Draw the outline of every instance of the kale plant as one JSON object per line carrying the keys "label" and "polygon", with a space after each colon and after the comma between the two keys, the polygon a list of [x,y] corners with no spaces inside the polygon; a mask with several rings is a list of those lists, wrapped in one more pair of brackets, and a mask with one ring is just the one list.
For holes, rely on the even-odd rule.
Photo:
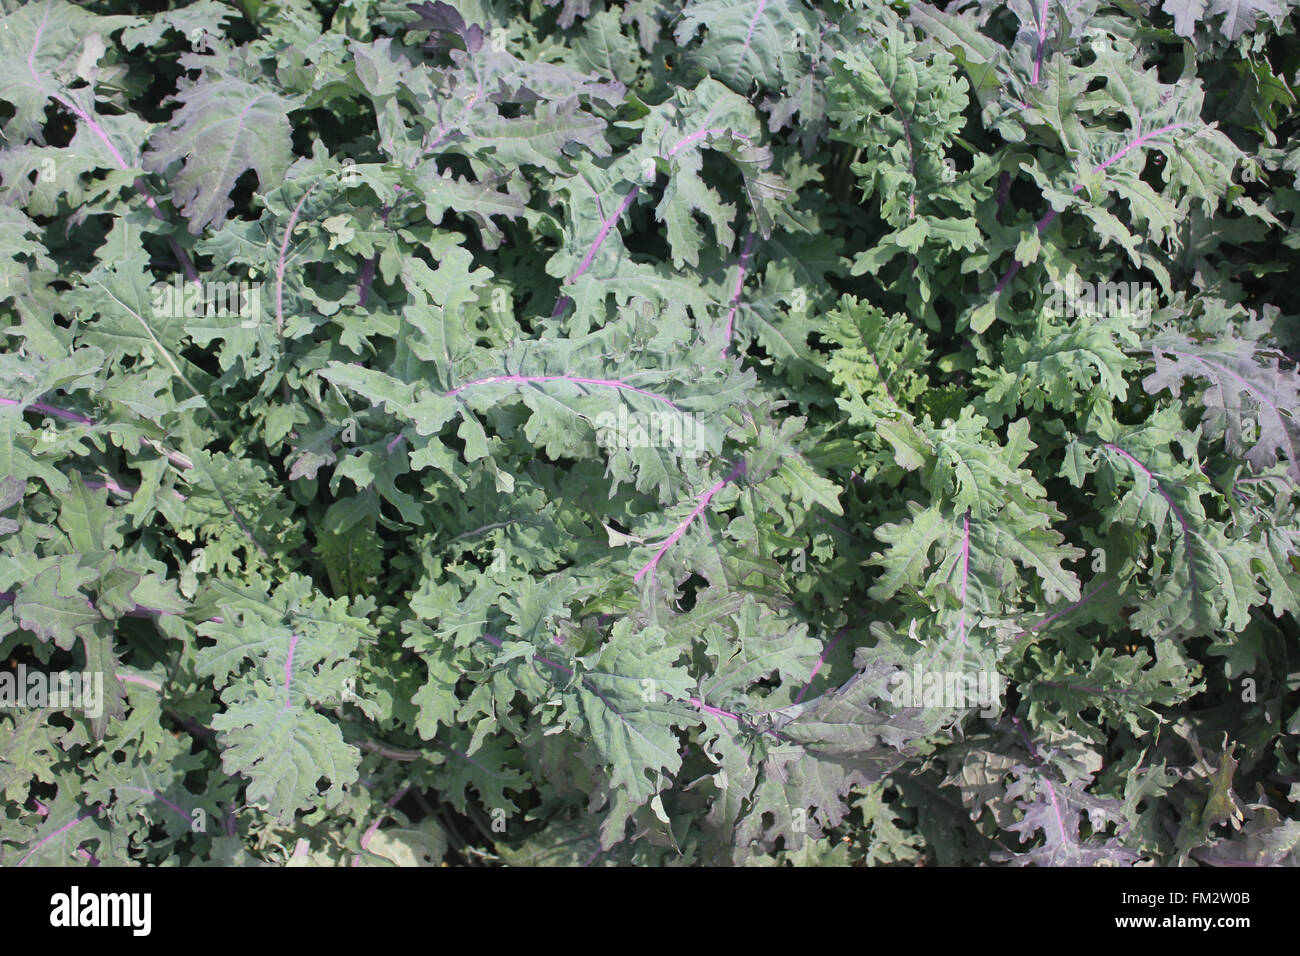
{"label": "kale plant", "polygon": [[1299,256],[1300,20],[1290,0],[971,0],[954,4],[781,0],[261,0],[134,3],[0,0],[0,719],[0,863],[91,865],[1082,865],[1291,864],[1300,861],[1300,372]]}

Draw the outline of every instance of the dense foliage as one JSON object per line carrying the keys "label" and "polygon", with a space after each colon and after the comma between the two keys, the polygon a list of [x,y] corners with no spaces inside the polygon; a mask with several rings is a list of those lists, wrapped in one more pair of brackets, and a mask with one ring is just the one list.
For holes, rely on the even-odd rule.
{"label": "dense foliage", "polygon": [[948,6],[788,0],[532,0],[134,3],[0,0],[0,507],[0,657],[11,671],[102,674],[102,713],[38,703],[0,708],[0,864],[406,864],[1296,864],[1300,842],[1300,494],[1298,333],[1300,21],[1290,0],[981,0]]}

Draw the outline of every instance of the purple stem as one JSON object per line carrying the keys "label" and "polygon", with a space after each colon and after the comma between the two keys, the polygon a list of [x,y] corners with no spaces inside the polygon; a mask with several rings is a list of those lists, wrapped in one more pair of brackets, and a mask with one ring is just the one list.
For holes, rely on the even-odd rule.
{"label": "purple stem", "polygon": [[743,62],[745,56],[750,48],[753,34],[759,20],[762,16],[766,5],[766,0],[758,0],[757,8],[751,21],[748,28],[744,43],[737,61],[737,71]]}
{"label": "purple stem", "polygon": [[1054,786],[1048,776],[1045,773],[1040,775],[1040,778],[1047,788],[1055,819],[1058,825],[1058,829],[1062,843],[1068,843],[1068,838],[1066,832],[1062,814]]}
{"label": "purple stem", "polygon": [[21,866],[37,852],[40,848],[51,840],[71,829],[79,823],[98,815],[100,809],[96,807],[92,813],[82,814],[34,844],[27,854],[18,862],[17,866]]}
{"label": "purple stem", "polygon": [[362,269],[358,285],[359,307],[364,309],[367,304],[370,287],[373,280],[378,258],[378,253],[365,262]]}
{"label": "purple stem", "polygon": [[[432,142],[422,143],[422,148],[426,157],[446,136],[454,134],[463,135],[457,127],[444,129],[441,117],[441,107],[439,107],[438,132]],[[462,126],[464,119],[469,117],[469,113],[477,102],[484,94],[483,83],[481,78],[477,82],[476,92],[466,103],[462,115]]]}
{"label": "purple stem", "polygon": [[823,651],[812,671],[808,680],[794,701],[795,705],[801,703],[827,658],[833,651],[848,630],[847,626],[839,631]]}
{"label": "purple stem", "polygon": [[[1140,135],[1092,169],[1093,174],[1101,172],[1122,158],[1135,148],[1143,145],[1157,136],[1175,129],[1189,127],[1191,123],[1173,123],[1161,127],[1149,133]],[[1022,266],[1019,260],[1015,260],[1007,272],[994,288],[993,294],[997,295],[1003,291]],[[1050,209],[1036,224],[1037,231],[1040,235],[1060,213],[1054,209]],[[1080,182],[1073,187],[1072,192],[1076,194],[1082,190],[1084,184]]]}
{"label": "purple stem", "polygon": [[[75,102],[44,86],[34,64],[34,59],[53,4],[47,4],[40,24],[36,32],[27,60],[28,72],[37,88],[58,102],[89,127],[103,143],[114,160],[122,170],[130,171],[131,167],[108,136],[107,131],[88,113],[79,107]],[[189,280],[198,282],[199,274],[188,254],[173,237],[168,236],[167,240]],[[133,183],[156,218],[165,222],[167,218],[141,176],[137,177]]]}
{"label": "purple stem", "polygon": [[1003,171],[1000,175],[997,195],[996,218],[1000,220],[1003,210],[1009,201],[1009,194],[1011,179],[1009,172]]}
{"label": "purple stem", "polygon": [[579,265],[578,269],[568,279],[569,285],[587,271],[596,253],[607,237],[613,226],[628,208],[639,192],[639,186],[635,185],[624,198],[616,212],[602,223],[595,240]]}
{"label": "purple stem", "polygon": [[21,407],[81,424],[93,425],[94,421],[84,415],[38,402],[29,403],[25,405],[20,401],[8,398],[0,398],[0,404],[4,405]]}
{"label": "purple stem", "polygon": [[[21,407],[25,410],[38,411],[82,424],[95,425],[94,420],[75,412],[41,403],[23,403],[13,399],[0,397],[0,405],[5,405]],[[193,463],[186,457],[176,452],[171,451],[148,439],[140,438],[140,444],[152,447],[179,468],[183,470],[193,469]]]}
{"label": "purple stem", "polygon": [[[141,438],[140,445],[148,444],[182,470],[193,469],[193,463],[186,457],[176,452],[172,452],[153,440]],[[262,556],[268,556],[265,548],[244,521],[236,508],[227,501],[224,494],[218,489],[219,494],[239,526],[253,543]],[[62,409],[57,409],[53,406],[33,405],[33,409],[40,408],[84,424],[94,424],[93,420]],[[22,404],[13,399],[0,399],[4,403],[17,406]],[[287,398],[288,386],[286,377],[283,383]]]}
{"label": "purple stem", "polygon": [[302,207],[316,185],[314,182],[305,192],[294,209],[286,227],[279,254],[276,272],[276,303],[277,331],[281,341],[283,337],[283,283],[288,245]]}
{"label": "purple stem", "polygon": [[[1255,385],[1228,367],[1199,355],[1195,355],[1177,350],[1156,346],[1160,351],[1192,361],[1198,361],[1237,381],[1241,387],[1262,404],[1267,405],[1278,417],[1285,417],[1282,409]],[[1291,418],[1291,412],[1289,408],[1285,414],[1286,418]]]}
{"label": "purple stem", "polygon": [[[534,660],[563,672],[570,676],[574,676],[574,671],[567,666],[538,655],[534,655]],[[482,634],[483,637],[495,646],[499,648],[503,647],[504,641],[490,634]]]}
{"label": "purple stem", "polygon": [[[82,477],[82,483],[85,488],[92,489],[105,488],[114,493],[127,497],[132,497],[139,489],[135,487],[123,486],[114,479],[110,477],[102,481],[98,480],[87,480]],[[187,500],[186,496],[173,489],[173,493],[178,500],[183,501]]]}
{"label": "purple stem", "polygon": [[[740,714],[706,704],[700,697],[687,697],[687,702],[703,713],[722,719],[729,720],[736,723],[742,723],[746,721],[745,715]],[[789,740],[790,738],[773,729],[756,728],[760,733],[772,736],[782,740]],[[673,699],[671,694],[665,690],[660,692]]]}
{"label": "purple stem", "polygon": [[178,612],[136,605],[130,610],[126,612],[124,616],[143,619],[148,618],[174,615]]}
{"label": "purple stem", "polygon": [[[359,307],[366,308],[369,293],[379,258],[379,254],[375,253],[363,266],[358,285]],[[389,217],[394,207],[386,204],[380,212],[382,222],[386,226]],[[397,201],[397,197],[404,191],[401,185],[395,187],[394,205]]]}
{"label": "purple stem", "polygon": [[[1062,841],[1068,841],[1061,812],[1055,789],[1050,779],[1044,773],[1039,776],[1046,785]],[[1011,719],[1025,742],[1034,763],[1041,766],[1043,761],[1031,739],[1018,718],[1013,716]]]}
{"label": "purple stem", "polygon": [[[743,719],[741,715],[708,705],[700,697],[689,697],[686,701],[702,712],[721,718],[739,722]],[[622,713],[585,677],[581,678],[584,686],[597,697],[615,714],[624,719]],[[533,660],[571,676],[575,673],[571,668],[534,653]],[[486,633],[481,636],[500,649],[504,643],[501,639]],[[672,695],[666,691],[660,691],[672,699]],[[779,736],[776,731],[762,731]]]}
{"label": "purple stem", "polygon": [[147,795],[152,799],[163,804],[175,812],[189,823],[191,818],[189,814],[176,804],[164,797],[160,794],[152,790],[130,786],[125,786],[119,789],[122,789],[137,792]]}
{"label": "purple stem", "polygon": [[118,674],[118,679],[124,683],[132,683],[140,685],[150,689],[156,692],[162,692],[162,685],[155,681],[146,678],[130,675]]}
{"label": "purple stem", "polygon": [[1037,85],[1039,81],[1041,62],[1046,38],[1048,9],[1048,0],[1043,0],[1039,18],[1038,39],[1034,67],[1031,81],[1031,85]]}
{"label": "purple stem", "polygon": [[745,273],[754,240],[754,232],[748,231],[746,236],[737,274],[725,330],[725,342],[721,357],[725,358],[731,341],[734,317],[740,301]]}
{"label": "purple stem", "polygon": [[[1192,127],[1192,123],[1173,123],[1168,124],[1148,133],[1142,134],[1133,140],[1106,160],[1092,169],[1093,174],[1104,170],[1136,148],[1143,145],[1158,136],[1175,129]],[[1082,183],[1074,187],[1075,192],[1082,188]]]}
{"label": "purple stem", "polygon": [[[412,788],[413,784],[406,784],[385,803],[384,812],[369,826],[361,838],[360,845],[362,850],[366,850],[371,840],[382,824],[389,817],[389,812]],[[355,855],[352,864],[353,868],[360,865],[360,855]]]}
{"label": "purple stem", "polygon": [[[993,294],[997,295],[1003,291],[1018,272],[1023,264],[1018,260],[1014,260],[1011,266],[994,288]],[[1036,225],[1037,232],[1041,234],[1060,213],[1054,209],[1050,209],[1047,213],[1042,216]],[[1081,188],[1081,184],[1074,187],[1074,192],[1078,192]]]}
{"label": "purple stem", "polygon": [[696,506],[664,542],[654,556],[634,576],[634,581],[639,582],[646,574],[655,569],[663,556],[682,536],[690,525],[704,510],[714,496],[737,477],[744,473],[745,467],[743,461],[739,461],[733,468],[728,477],[717,482],[697,498],[698,502]]}
{"label": "purple stem", "polygon": [[[737,721],[741,720],[740,715],[723,709],[713,707],[704,703],[702,699],[697,697],[687,697],[689,703],[704,713],[726,719]],[[664,693],[671,697],[666,690]]]}
{"label": "purple stem", "polygon": [[1017,635],[1016,642],[1031,635],[1041,628],[1062,616],[1090,601],[1101,591],[1113,583],[1112,579],[1107,578],[1093,590],[1085,594],[1077,601],[1063,609],[1044,618],[1030,628]]}
{"label": "purple stem", "polygon": [[83,477],[81,480],[82,486],[90,490],[104,488],[114,493],[127,497],[132,497],[139,488],[132,488],[124,487],[111,477],[104,480],[87,480]]}
{"label": "purple stem", "polygon": [[1011,718],[1012,722],[1017,729],[1025,743],[1029,751],[1032,760],[1037,764],[1042,764],[1042,759],[1034,743],[1025,730],[1022,723],[1018,717],[1012,716]]}

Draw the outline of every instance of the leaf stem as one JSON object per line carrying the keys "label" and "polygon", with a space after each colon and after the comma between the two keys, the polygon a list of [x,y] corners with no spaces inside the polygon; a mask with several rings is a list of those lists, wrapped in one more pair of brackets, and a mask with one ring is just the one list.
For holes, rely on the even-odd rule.
{"label": "leaf stem", "polygon": [[[1101,172],[1120,160],[1132,150],[1141,146],[1158,136],[1176,129],[1189,127],[1193,125],[1189,123],[1172,123],[1136,137],[1101,163],[1093,167],[1092,174]],[[993,296],[1000,294],[1023,265],[1019,260],[1014,260],[1011,266],[994,288]],[[1054,207],[1041,217],[1035,227],[1040,236],[1060,213]],[[1083,189],[1084,183],[1079,181],[1071,190],[1075,195]]]}
{"label": "leaf stem", "polygon": [[646,574],[655,569],[663,556],[682,536],[690,525],[705,509],[714,496],[728,484],[744,473],[745,467],[743,460],[737,463],[728,477],[720,480],[699,496],[695,507],[664,542],[656,553],[634,576],[634,581],[639,582]]}

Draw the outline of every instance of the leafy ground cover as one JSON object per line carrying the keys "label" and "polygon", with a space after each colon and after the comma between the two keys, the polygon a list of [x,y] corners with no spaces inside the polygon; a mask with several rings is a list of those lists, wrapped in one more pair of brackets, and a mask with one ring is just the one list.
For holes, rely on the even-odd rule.
{"label": "leafy ground cover", "polygon": [[[1020,0],[949,5],[733,0],[140,3],[0,0],[0,660],[0,863],[101,865],[638,864],[657,865],[1295,865],[1300,837],[1300,496],[1297,89],[1300,49],[1290,0]],[[101,694],[76,701],[39,692],[46,673],[88,675]]]}

